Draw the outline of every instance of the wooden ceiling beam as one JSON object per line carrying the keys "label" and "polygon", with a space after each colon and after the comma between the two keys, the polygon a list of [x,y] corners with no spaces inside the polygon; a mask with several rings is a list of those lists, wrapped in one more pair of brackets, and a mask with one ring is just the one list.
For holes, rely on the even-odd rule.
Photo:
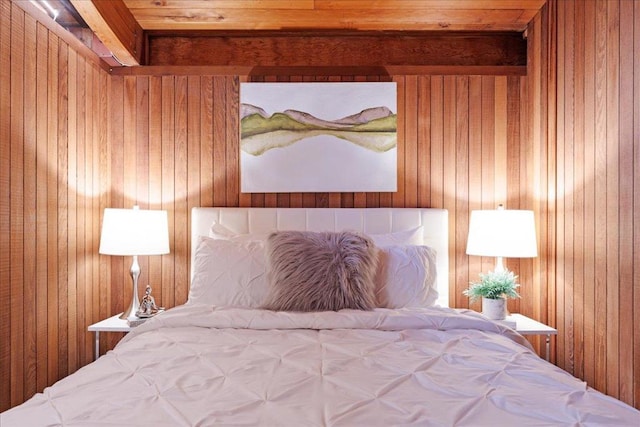
{"label": "wooden ceiling beam", "polygon": [[328,76],[332,77],[339,76],[377,76],[381,78],[387,78],[398,75],[466,75],[513,76],[526,76],[526,66],[405,66],[365,67],[270,67],[228,66],[140,66],[138,67],[118,67],[111,70],[112,75],[169,76],[187,75],[246,76],[252,77],[281,76]]}
{"label": "wooden ceiling beam", "polygon": [[324,34],[320,32],[302,34],[258,31],[252,32],[205,35],[148,34],[148,65],[165,66],[234,66],[257,67],[343,67],[416,66],[488,66],[492,67],[509,66],[526,66],[527,44],[521,33],[436,33],[432,32],[336,33]]}
{"label": "wooden ceiling beam", "polygon": [[122,0],[69,0],[80,14],[84,20],[118,61],[124,65],[129,66],[144,65],[144,39],[143,30]]}

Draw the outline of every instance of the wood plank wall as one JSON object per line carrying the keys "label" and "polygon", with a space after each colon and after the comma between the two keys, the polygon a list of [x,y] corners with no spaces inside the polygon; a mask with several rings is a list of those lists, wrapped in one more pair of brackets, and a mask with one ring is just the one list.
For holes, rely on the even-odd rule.
{"label": "wood plank wall", "polygon": [[557,131],[551,127],[557,138],[557,232],[556,288],[557,324],[559,330],[557,364],[600,390],[640,408],[640,263],[640,2],[628,0],[553,1],[555,12],[550,18],[557,21]]}
{"label": "wood plank wall", "polygon": [[[635,2],[599,0],[595,2],[550,1],[529,28],[529,72],[527,76],[425,75],[361,76],[252,76],[253,81],[345,81],[392,80],[398,83],[399,143],[399,189],[398,193],[239,194],[237,102],[239,85],[250,77],[180,72],[130,76],[108,75],[94,62],[95,57],[10,2],[0,2],[0,70],[0,99],[0,411],[14,405],[93,359],[93,351],[86,325],[121,311],[130,299],[129,260],[97,255],[100,221],[104,207],[144,207],[168,209],[171,223],[171,255],[142,259],[142,283],[152,283],[158,302],[168,307],[185,302],[188,290],[189,209],[194,206],[443,207],[450,210],[451,305],[462,307],[469,305],[461,292],[478,272],[489,269],[494,261],[464,255],[469,210],[505,204],[509,208],[534,209],[537,220],[540,256],[530,260],[508,260],[509,267],[521,275],[523,299],[510,302],[510,309],[558,326],[557,364],[604,391],[640,407],[640,332],[633,329],[640,297],[638,272],[627,259],[638,260],[637,202],[638,126],[638,41],[640,12]],[[112,333],[100,350],[111,348],[119,337]],[[556,77],[556,30],[558,82]]]}
{"label": "wood plank wall", "polygon": [[108,73],[102,69],[94,55],[80,44],[66,41],[49,28],[57,25],[39,20],[14,3],[2,1],[0,5],[0,372],[0,410],[15,405],[92,360],[92,342],[85,327],[108,314],[100,305],[101,299],[108,298],[107,287],[99,286],[100,263],[97,253],[101,212],[105,205],[109,187],[106,158],[107,88]]}
{"label": "wood plank wall", "polygon": [[[520,113],[526,86],[522,77],[471,76],[391,76],[398,86],[399,142],[399,190],[395,193],[337,193],[243,194],[239,192],[238,150],[239,144],[237,116],[239,84],[246,77],[197,75],[113,76],[110,80],[110,139],[112,184],[117,195],[112,200],[114,206],[140,205],[168,209],[172,226],[172,254],[163,258],[163,268],[154,268],[151,283],[162,283],[155,296],[163,305],[172,306],[186,301],[188,286],[189,211],[195,206],[312,207],[444,207],[450,211],[452,305],[462,307],[469,305],[462,291],[479,272],[490,267],[493,260],[470,259],[464,254],[470,209],[494,208],[499,202],[510,208],[534,209],[532,182],[535,160],[523,143],[527,123]],[[546,321],[546,312],[541,314],[540,291],[534,279],[534,260],[509,260],[510,266],[521,273],[525,298],[512,301],[513,311],[523,310]],[[379,76],[331,76],[327,77],[267,76],[253,81],[378,81]],[[130,300],[130,292],[112,289],[112,309],[116,310]],[[117,274],[125,283],[128,268]]]}

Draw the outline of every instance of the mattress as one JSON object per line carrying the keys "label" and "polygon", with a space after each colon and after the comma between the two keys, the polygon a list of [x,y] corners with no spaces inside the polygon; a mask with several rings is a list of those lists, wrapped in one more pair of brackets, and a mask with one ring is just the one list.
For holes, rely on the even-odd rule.
{"label": "mattress", "polygon": [[19,406],[0,415],[0,426],[207,426],[230,425],[293,426],[374,426],[407,425],[431,426],[534,425],[626,426],[640,425],[640,411],[594,390],[560,369],[539,358],[521,335],[472,311],[437,307],[391,309],[377,308],[371,311],[346,310],[313,313],[279,312],[250,308],[221,307],[199,304],[188,304],[170,309],[138,327],[107,354]]}

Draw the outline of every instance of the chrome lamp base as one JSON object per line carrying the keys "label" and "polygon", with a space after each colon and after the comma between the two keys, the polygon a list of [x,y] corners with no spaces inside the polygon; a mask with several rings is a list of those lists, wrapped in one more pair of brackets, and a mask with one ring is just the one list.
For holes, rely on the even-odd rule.
{"label": "chrome lamp base", "polygon": [[137,257],[134,254],[132,264],[130,269],[130,273],[132,280],[133,285],[132,294],[132,300],[127,310],[123,312],[123,314],[119,316],[120,319],[127,320],[137,320],[139,319],[136,315],[140,307],[140,304],[138,294],[138,280],[140,273],[140,266],[139,266]]}

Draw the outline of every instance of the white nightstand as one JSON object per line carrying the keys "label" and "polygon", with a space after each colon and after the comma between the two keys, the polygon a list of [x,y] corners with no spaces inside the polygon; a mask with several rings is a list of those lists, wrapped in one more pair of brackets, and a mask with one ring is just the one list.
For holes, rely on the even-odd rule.
{"label": "white nightstand", "polygon": [[550,343],[551,335],[557,335],[558,331],[554,328],[539,322],[521,314],[513,313],[506,317],[507,321],[516,322],[515,330],[522,335],[546,335],[545,345],[546,349],[545,358],[549,362],[550,354]]}
{"label": "white nightstand", "polygon": [[97,360],[99,356],[99,348],[100,332],[123,332],[127,333],[131,331],[132,327],[128,323],[126,319],[120,319],[119,317],[122,313],[116,315],[93,324],[88,327],[88,331],[95,333],[95,360]]}

